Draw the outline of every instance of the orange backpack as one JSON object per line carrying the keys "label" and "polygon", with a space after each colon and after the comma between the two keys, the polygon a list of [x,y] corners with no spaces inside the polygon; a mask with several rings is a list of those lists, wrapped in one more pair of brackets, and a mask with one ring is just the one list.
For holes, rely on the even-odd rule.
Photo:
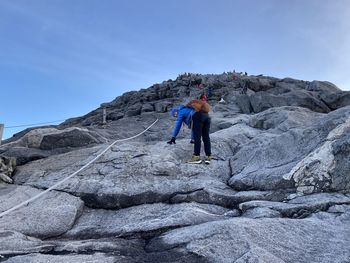
{"label": "orange backpack", "polygon": [[196,99],[191,101],[185,106],[190,107],[191,107],[197,112],[209,113],[211,109],[210,105],[206,102],[201,100]]}

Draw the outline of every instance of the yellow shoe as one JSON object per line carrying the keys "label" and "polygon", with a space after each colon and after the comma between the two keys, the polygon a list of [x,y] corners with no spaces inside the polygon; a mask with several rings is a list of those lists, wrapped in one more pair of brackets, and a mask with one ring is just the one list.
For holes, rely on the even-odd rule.
{"label": "yellow shoe", "polygon": [[193,155],[191,159],[192,160],[190,160],[186,163],[193,164],[201,164],[202,162],[202,161],[200,157],[200,156]]}
{"label": "yellow shoe", "polygon": [[205,159],[205,164],[210,164],[211,160],[211,156],[206,156]]}

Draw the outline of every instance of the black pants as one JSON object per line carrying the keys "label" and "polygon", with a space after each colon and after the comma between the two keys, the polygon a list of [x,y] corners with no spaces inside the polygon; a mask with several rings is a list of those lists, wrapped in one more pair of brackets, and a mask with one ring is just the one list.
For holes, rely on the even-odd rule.
{"label": "black pants", "polygon": [[194,147],[194,155],[200,156],[201,142],[201,137],[202,137],[204,145],[205,153],[207,156],[211,156],[211,144],[209,135],[210,127],[210,118],[208,114],[200,112],[196,112],[192,117],[193,121],[193,128],[194,142],[195,140]]}

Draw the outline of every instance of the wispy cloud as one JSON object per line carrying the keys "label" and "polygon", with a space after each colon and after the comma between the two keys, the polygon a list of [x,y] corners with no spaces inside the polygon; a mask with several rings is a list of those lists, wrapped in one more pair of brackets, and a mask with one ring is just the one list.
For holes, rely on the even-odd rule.
{"label": "wispy cloud", "polygon": [[[28,5],[24,6],[8,1],[1,1],[0,6],[25,18],[26,22],[40,26],[33,29],[38,36],[34,39],[25,43],[11,41],[11,39],[7,39],[7,50],[3,60],[0,63],[8,63],[52,74],[63,74],[88,78],[96,78],[110,83],[117,82],[121,78],[145,78],[145,71],[149,72],[161,70],[158,66],[159,62],[156,58],[144,53],[140,52],[138,45],[142,44],[142,40],[135,34],[127,32],[129,39],[133,39],[134,43],[123,40],[123,35],[119,38],[112,38],[95,31],[83,30],[62,21],[58,21],[48,14],[47,16],[43,16],[38,13]],[[117,26],[116,30],[120,30],[121,34],[125,34],[126,29]],[[60,39],[60,42],[53,43],[51,39]]]}

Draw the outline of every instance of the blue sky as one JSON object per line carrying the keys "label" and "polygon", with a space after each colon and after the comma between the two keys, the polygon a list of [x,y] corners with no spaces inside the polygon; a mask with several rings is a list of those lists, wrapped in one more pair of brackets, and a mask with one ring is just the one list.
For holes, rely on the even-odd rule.
{"label": "blue sky", "polygon": [[[344,90],[350,90],[349,70],[350,66],[350,1],[345,0],[175,0],[0,0],[0,123],[11,126],[65,119],[83,115],[129,90],[138,90],[177,76],[182,72],[219,73],[226,71],[246,71],[250,74],[263,74],[282,78],[289,77],[306,80],[329,80]],[[4,138],[8,137],[22,129],[5,129]]]}

